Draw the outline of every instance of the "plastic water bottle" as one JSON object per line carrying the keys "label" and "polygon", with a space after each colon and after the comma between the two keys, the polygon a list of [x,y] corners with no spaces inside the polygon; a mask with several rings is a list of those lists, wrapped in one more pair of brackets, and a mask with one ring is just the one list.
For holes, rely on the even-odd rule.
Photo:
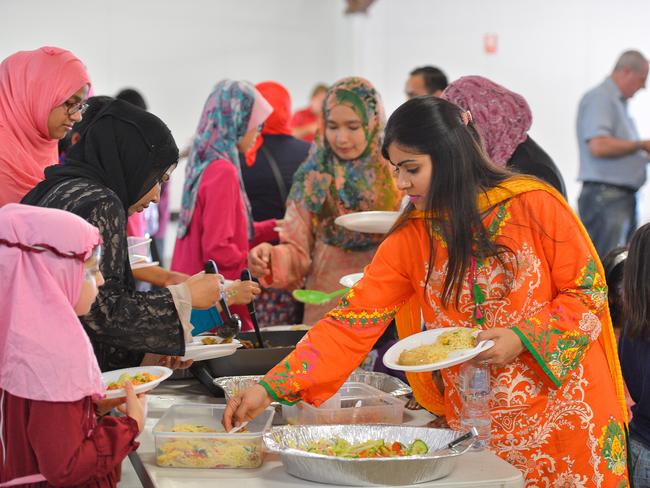
{"label": "plastic water bottle", "polygon": [[462,400],[461,423],[462,430],[466,431],[474,427],[478,430],[479,435],[473,446],[473,450],[481,450],[490,446],[491,430],[490,400],[491,396],[490,381],[490,371],[487,363],[483,363],[476,365],[471,362],[465,362],[460,367],[460,391]]}

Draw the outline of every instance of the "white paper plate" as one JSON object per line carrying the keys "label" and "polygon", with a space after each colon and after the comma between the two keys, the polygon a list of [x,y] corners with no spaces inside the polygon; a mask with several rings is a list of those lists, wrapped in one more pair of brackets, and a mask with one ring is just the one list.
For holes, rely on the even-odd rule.
{"label": "white paper plate", "polygon": [[[199,334],[201,335],[194,336],[191,343],[186,344],[186,348],[198,346],[204,346],[208,345],[212,346],[216,345],[225,346],[235,346],[241,343],[236,339],[232,339],[232,341],[223,345],[222,343],[224,339],[214,334]],[[211,338],[217,342],[214,344],[204,344],[202,340],[206,338]]]}
{"label": "white paper plate", "polygon": [[242,346],[241,344],[234,346],[226,347],[218,345],[208,345],[192,349],[186,349],[186,354],[181,358],[184,362],[191,359],[195,362],[229,356],[234,354],[238,348]]}
{"label": "white paper plate", "polygon": [[433,344],[440,334],[461,328],[459,327],[453,327],[449,328],[444,328],[434,329],[418,333],[399,341],[390,348],[385,354],[383,358],[383,362],[385,366],[391,369],[412,372],[426,372],[438,370],[459,364],[473,358],[483,351],[491,348],[494,344],[493,340],[483,341],[473,348],[460,350],[454,352],[449,355],[447,359],[430,364],[409,366],[398,364],[399,355],[403,350],[410,349],[423,345]]}
{"label": "white paper plate", "polygon": [[[122,374],[126,373],[133,375],[144,372],[159,376],[156,380],[140,385],[134,386],[135,393],[142,393],[150,390],[154,388],[160,383],[169,377],[174,372],[170,369],[162,366],[143,366],[139,367],[127,368],[103,373],[102,378],[106,386],[111,383],[117,381]],[[106,390],[106,399],[122,398],[126,396],[126,393],[124,389],[118,389],[114,390]]]}
{"label": "white paper plate", "polygon": [[395,211],[368,211],[364,212],[352,213],[340,216],[335,219],[335,224],[339,225],[349,230],[366,233],[386,234],[396,221],[400,213]]}
{"label": "white paper plate", "polygon": [[351,274],[343,276],[339,281],[341,285],[349,288],[353,286],[363,277],[364,273],[353,273],[355,274]]}
{"label": "white paper plate", "polygon": [[199,361],[228,356],[234,354],[236,350],[243,346],[238,340],[234,339],[232,342],[224,344],[203,344],[202,339],[206,337],[212,337],[220,341],[224,340],[216,336],[208,336],[202,335],[193,338],[193,342],[186,345],[186,354],[181,358],[183,361],[190,360]]}

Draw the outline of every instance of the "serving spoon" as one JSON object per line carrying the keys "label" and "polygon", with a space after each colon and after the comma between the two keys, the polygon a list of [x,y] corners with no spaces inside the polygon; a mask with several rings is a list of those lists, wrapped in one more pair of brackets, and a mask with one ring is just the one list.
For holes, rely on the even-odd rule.
{"label": "serving spoon", "polygon": [[330,293],[323,292],[323,291],[303,289],[294,290],[292,293],[293,297],[298,301],[306,304],[317,305],[322,305],[336,298],[345,294],[349,291],[349,288],[344,288]]}

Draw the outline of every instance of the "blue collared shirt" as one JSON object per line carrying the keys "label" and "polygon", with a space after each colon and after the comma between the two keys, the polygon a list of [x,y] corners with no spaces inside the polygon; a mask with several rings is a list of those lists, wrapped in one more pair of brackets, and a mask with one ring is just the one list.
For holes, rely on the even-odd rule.
{"label": "blue collared shirt", "polygon": [[578,179],[582,181],[598,182],[638,189],[646,182],[646,164],[648,160],[645,152],[640,150],[634,153],[619,157],[604,158],[595,156],[589,151],[588,143],[590,139],[600,136],[608,136],[620,139],[638,141],[639,137],[634,121],[628,114],[627,105],[622,93],[611,77],[607,77],[603,82],[586,93],[580,101],[577,119],[577,130],[580,158],[579,174]]}

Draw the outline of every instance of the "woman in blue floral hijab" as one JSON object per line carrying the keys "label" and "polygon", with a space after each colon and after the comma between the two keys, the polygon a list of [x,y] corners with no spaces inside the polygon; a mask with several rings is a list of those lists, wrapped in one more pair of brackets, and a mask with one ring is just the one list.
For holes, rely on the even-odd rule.
{"label": "woman in blue floral hijab", "polygon": [[[277,239],[275,219],[257,223],[252,220],[249,203],[242,181],[239,154],[245,153],[254,142],[262,124],[272,112],[272,108],[250,82],[223,80],[216,85],[205,104],[192,146],[186,169],[178,234],[173,256],[172,270],[193,274],[202,270],[206,261],[212,258],[217,264],[220,272],[226,279],[237,280],[246,266],[249,244]],[[233,297],[234,303],[245,303],[244,297]],[[244,310],[239,311],[243,319],[247,316]]]}

